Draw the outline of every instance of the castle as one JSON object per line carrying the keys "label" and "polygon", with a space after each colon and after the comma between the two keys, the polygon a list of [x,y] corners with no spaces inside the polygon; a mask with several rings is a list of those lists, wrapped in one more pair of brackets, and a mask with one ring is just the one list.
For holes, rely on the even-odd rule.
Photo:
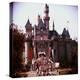
{"label": "castle", "polygon": [[33,27],[29,20],[29,18],[25,26],[26,32],[25,37],[26,35],[26,41],[25,45],[26,47],[26,51],[25,62],[27,58],[27,62],[28,61],[32,62],[33,59],[37,60],[40,54],[44,54],[54,62],[59,62],[61,67],[71,67],[73,63],[73,60],[75,56],[76,58],[75,60],[74,61],[76,64],[77,62],[75,62],[76,60],[77,58],[77,43],[76,41],[71,39],[69,32],[66,28],[64,28],[62,34],[58,34],[58,33],[55,29],[55,25],[53,20],[53,29],[51,32],[49,29],[49,23],[50,19],[49,14],[49,7],[46,3],[45,8],[45,12],[44,10],[45,15],[43,19],[44,20],[42,20],[39,14],[38,17],[38,25],[36,25]]}

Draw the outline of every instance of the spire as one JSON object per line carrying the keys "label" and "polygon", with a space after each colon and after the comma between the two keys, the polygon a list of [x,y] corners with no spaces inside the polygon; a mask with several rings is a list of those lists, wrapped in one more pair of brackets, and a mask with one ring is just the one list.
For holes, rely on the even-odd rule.
{"label": "spire", "polygon": [[65,28],[64,29],[62,35],[63,38],[70,38],[70,34],[69,33],[68,28],[69,21],[67,21],[67,27]]}
{"label": "spire", "polygon": [[40,15],[38,15],[38,25],[40,21],[41,20]]}
{"label": "spire", "polygon": [[70,36],[69,31],[65,28],[64,28],[62,33],[62,37],[65,38],[70,38]]}
{"label": "spire", "polygon": [[29,19],[28,19],[26,24],[25,27],[27,29],[31,29],[32,27],[32,26]]}
{"label": "spire", "polygon": [[28,18],[27,24],[30,24],[30,22]]}
{"label": "spire", "polygon": [[54,20],[53,22],[53,31],[55,26],[54,24]]}
{"label": "spire", "polygon": [[44,7],[49,8],[47,4],[44,5],[46,6]]}
{"label": "spire", "polygon": [[45,6],[45,11],[44,9],[45,14],[44,18],[42,19],[44,19],[44,23],[47,29],[49,29],[49,19],[50,21],[49,12],[49,7],[46,3]]}
{"label": "spire", "polygon": [[67,37],[70,38],[70,35],[68,30],[66,31],[67,33]]}
{"label": "spire", "polygon": [[46,3],[45,6],[45,13],[47,13],[48,15],[49,11],[49,7]]}
{"label": "spire", "polygon": [[44,27],[44,23],[43,22],[41,18],[38,24],[38,25],[40,28]]}
{"label": "spire", "polygon": [[49,12],[49,7],[46,3],[45,5],[45,10],[44,11],[45,15],[45,19],[48,19],[49,21],[49,14],[48,16]]}

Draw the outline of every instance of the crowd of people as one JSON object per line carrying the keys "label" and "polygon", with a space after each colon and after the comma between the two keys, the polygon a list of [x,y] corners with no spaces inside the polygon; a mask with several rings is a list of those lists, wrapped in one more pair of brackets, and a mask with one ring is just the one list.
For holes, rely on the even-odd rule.
{"label": "crowd of people", "polygon": [[42,54],[39,54],[39,56],[32,64],[32,70],[36,70],[37,71],[37,75],[42,76],[51,75],[51,73],[54,69],[54,63],[49,59],[51,58],[47,57],[44,53],[40,53]]}

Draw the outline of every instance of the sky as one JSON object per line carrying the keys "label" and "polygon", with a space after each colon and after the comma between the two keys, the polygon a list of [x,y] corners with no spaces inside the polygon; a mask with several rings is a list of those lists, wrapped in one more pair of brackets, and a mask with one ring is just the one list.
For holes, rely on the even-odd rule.
{"label": "sky", "polygon": [[[48,4],[49,6],[49,13],[50,19],[49,24],[50,22],[49,27],[50,31],[51,30],[53,29],[52,25],[53,27],[53,20],[55,25],[55,30],[60,34],[62,34],[64,28],[68,29],[69,32],[72,39],[74,39],[78,37],[78,7],[73,5],[66,5],[52,4]],[[13,4],[13,12],[11,9],[10,13],[11,11],[11,15],[13,13],[12,17],[13,23],[17,24],[19,28],[24,30],[25,29],[25,25],[26,25],[28,19],[29,19],[33,27],[36,23],[37,25],[37,16],[40,15],[43,20],[44,15],[45,15],[44,11],[45,7],[45,4],[41,3],[29,3],[23,2],[19,3],[21,2],[17,2]]]}

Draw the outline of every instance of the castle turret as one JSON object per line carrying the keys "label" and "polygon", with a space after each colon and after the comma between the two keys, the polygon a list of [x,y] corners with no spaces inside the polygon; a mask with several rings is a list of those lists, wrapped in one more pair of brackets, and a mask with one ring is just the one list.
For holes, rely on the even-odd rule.
{"label": "castle turret", "polygon": [[65,38],[70,38],[70,35],[68,30],[65,29],[67,28],[64,28],[62,33],[62,37]]}
{"label": "castle turret", "polygon": [[32,35],[32,25],[29,20],[29,18],[25,26],[27,37],[31,37]]}
{"label": "castle turret", "polygon": [[31,25],[29,18],[25,26],[26,32],[25,36],[26,36],[25,49],[25,63],[28,62],[32,62],[33,55],[32,44],[32,31],[33,27],[32,29],[32,23]]}

